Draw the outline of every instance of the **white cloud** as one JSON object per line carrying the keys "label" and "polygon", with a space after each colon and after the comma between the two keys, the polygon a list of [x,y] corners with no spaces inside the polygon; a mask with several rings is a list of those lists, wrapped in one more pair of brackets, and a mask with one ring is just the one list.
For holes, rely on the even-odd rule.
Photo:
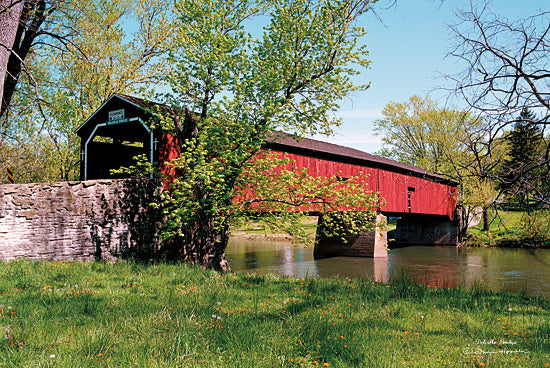
{"label": "white cloud", "polygon": [[354,110],[356,109],[352,110],[345,110],[336,112],[336,116],[340,118],[367,118],[374,119],[383,117],[381,109],[362,109]]}
{"label": "white cloud", "polygon": [[332,136],[322,136],[320,135],[312,137],[314,139],[326,142],[344,146],[357,149],[363,151],[372,153],[380,149],[382,145],[381,138],[370,133],[360,132],[342,132]]}
{"label": "white cloud", "polygon": [[329,136],[319,135],[312,137],[314,139],[331,143],[344,145],[344,143],[361,144],[369,144],[367,143],[382,144],[381,138],[375,135],[370,133],[352,132],[340,132],[333,136]]}

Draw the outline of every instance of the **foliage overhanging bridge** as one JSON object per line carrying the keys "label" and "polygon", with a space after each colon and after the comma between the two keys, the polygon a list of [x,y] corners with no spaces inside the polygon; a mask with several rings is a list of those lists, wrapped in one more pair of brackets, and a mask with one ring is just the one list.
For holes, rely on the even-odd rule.
{"label": "foliage overhanging bridge", "polygon": [[[378,193],[383,200],[380,204],[378,222],[387,217],[398,217],[394,244],[410,245],[415,244],[457,244],[459,225],[455,214],[457,202],[457,184],[443,177],[415,167],[342,146],[306,138],[296,139],[284,133],[278,133],[267,141],[263,150],[291,160],[297,168],[307,168],[307,174],[316,177],[327,177],[338,176],[343,181],[350,177],[365,175],[364,184],[370,191]],[[141,99],[120,94],[114,94],[88,119],[78,128],[77,133],[81,139],[81,180],[109,178],[112,169],[131,165],[133,156],[145,154],[151,164],[168,162],[179,154],[176,139],[160,129],[150,129],[146,123],[151,115],[150,110],[155,104]],[[380,227],[370,234],[364,234],[353,239],[346,246],[318,236],[315,251],[317,258],[337,255],[386,257],[386,230]]]}

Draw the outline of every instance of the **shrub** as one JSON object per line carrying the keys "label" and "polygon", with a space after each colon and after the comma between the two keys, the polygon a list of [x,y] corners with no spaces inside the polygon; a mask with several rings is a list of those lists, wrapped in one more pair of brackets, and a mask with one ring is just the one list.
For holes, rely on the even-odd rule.
{"label": "shrub", "polygon": [[525,239],[532,239],[538,245],[546,245],[550,244],[550,210],[538,210],[534,211],[530,214],[525,213],[521,220],[520,225],[523,235]]}

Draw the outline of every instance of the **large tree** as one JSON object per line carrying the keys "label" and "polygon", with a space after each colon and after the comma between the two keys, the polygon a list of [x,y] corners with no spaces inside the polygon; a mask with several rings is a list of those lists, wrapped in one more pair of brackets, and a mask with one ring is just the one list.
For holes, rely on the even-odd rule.
{"label": "large tree", "polygon": [[[492,12],[487,4],[478,8],[472,5],[469,9],[457,12],[458,21],[450,27],[455,36],[455,43],[450,55],[460,60],[466,66],[460,74],[448,77],[456,82],[455,90],[460,97],[473,108],[498,117],[501,122],[510,123],[516,121],[522,110],[528,108],[540,117],[533,123],[546,124],[550,115],[550,103],[548,99],[550,92],[550,70],[548,70],[550,41],[550,12],[543,12],[524,19],[510,20]],[[503,119],[504,113],[509,119]]]}
{"label": "large tree", "polygon": [[[450,54],[462,62],[464,67],[461,73],[447,77],[455,82],[454,91],[476,114],[483,114],[492,125],[492,130],[500,133],[522,120],[521,113],[526,109],[534,113],[531,125],[541,127],[543,137],[550,118],[550,71],[548,67],[550,60],[550,12],[544,11],[526,18],[513,20],[505,18],[492,12],[488,4],[478,6],[471,5],[470,8],[457,13],[458,21],[450,27],[455,36],[455,43]],[[542,158],[538,165],[547,173],[550,168],[550,146],[546,142]],[[550,203],[550,193],[541,186],[535,189],[540,201]]]}
{"label": "large tree", "polygon": [[23,2],[19,0],[1,0],[0,3],[0,110],[3,103],[4,85],[4,80],[7,73],[7,68],[8,62],[14,42],[23,5]]}
{"label": "large tree", "polygon": [[500,187],[509,195],[513,198],[518,199],[519,204],[524,208],[529,209],[529,197],[533,197],[536,199],[543,189],[548,186],[548,175],[550,174],[546,169],[544,153],[546,148],[541,126],[534,124],[536,117],[531,111],[524,109],[520,115],[512,130],[507,133],[504,138],[509,146],[509,151],[508,158],[504,163],[502,172],[499,176]]}
{"label": "large tree", "polygon": [[374,126],[376,134],[381,136],[384,146],[378,154],[397,161],[410,164],[452,178],[456,178],[456,173],[446,158],[451,153],[458,155],[462,155],[463,147],[453,142],[452,138],[459,136],[462,130],[462,125],[474,122],[469,115],[458,110],[440,108],[428,97],[422,98],[415,94],[406,102],[389,102],[382,111],[384,117],[376,120]]}
{"label": "large tree", "polygon": [[[22,72],[28,69],[25,62],[35,44],[42,35],[50,35],[49,31],[43,27],[44,23],[56,9],[57,1],[53,0],[49,1],[43,0],[0,0],[0,120],[4,114],[6,114]],[[61,37],[61,35],[56,35],[56,37]]]}
{"label": "large tree", "polygon": [[[275,130],[284,130],[297,135],[316,133],[330,133],[339,122],[333,115],[340,100],[351,92],[366,89],[367,85],[354,85],[352,77],[369,64],[362,38],[366,31],[357,23],[372,4],[369,0],[306,1],[302,0],[251,1],[247,0],[181,0],[176,2],[178,18],[176,43],[171,56],[173,70],[168,79],[174,93],[168,102],[186,112],[160,121],[164,128],[172,131],[181,144],[181,156],[171,163],[181,175],[172,181],[163,206],[169,222],[163,236],[177,244],[179,254],[185,261],[220,270],[228,269],[224,254],[227,243],[230,219],[237,214],[257,210],[258,203],[270,201],[282,217],[291,213],[288,208],[300,209],[316,207],[322,209],[330,200],[322,190],[336,184],[336,178],[329,178],[332,184],[307,180],[307,173],[300,172],[290,175],[288,186],[258,201],[244,201],[250,205],[236,204],[235,195],[247,185],[243,178],[251,177],[246,173],[264,166],[252,159]],[[370,208],[371,202],[364,189],[349,196]],[[311,195],[296,192],[307,182]],[[331,209],[343,208],[344,204],[339,203]],[[267,184],[255,190],[272,188]]]}

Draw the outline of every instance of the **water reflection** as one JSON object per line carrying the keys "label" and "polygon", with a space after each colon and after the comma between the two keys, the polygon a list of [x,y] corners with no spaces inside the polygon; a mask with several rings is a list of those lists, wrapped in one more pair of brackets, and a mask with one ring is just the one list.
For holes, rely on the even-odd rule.
{"label": "water reflection", "polygon": [[362,258],[340,257],[318,260],[314,260],[312,248],[295,247],[285,242],[231,240],[226,253],[232,268],[235,272],[252,272],[262,274],[274,273],[285,276],[293,276],[298,278],[339,276],[359,278],[364,277],[377,282],[385,282],[405,271],[416,281],[433,287],[460,286],[470,286],[477,282],[495,290],[503,289],[517,292],[524,290],[531,295],[542,295],[550,297],[550,250],[468,248],[417,246],[391,250],[388,258]]}
{"label": "water reflection", "polygon": [[257,241],[240,241],[232,239],[226,253],[233,271],[255,272],[261,274],[273,273],[284,276],[292,276],[300,278],[315,277],[315,276],[326,277],[337,275],[344,277],[366,277],[375,281],[388,282],[388,259],[382,258],[362,258],[340,257],[318,260],[313,260],[313,248],[295,247],[285,242]]}

